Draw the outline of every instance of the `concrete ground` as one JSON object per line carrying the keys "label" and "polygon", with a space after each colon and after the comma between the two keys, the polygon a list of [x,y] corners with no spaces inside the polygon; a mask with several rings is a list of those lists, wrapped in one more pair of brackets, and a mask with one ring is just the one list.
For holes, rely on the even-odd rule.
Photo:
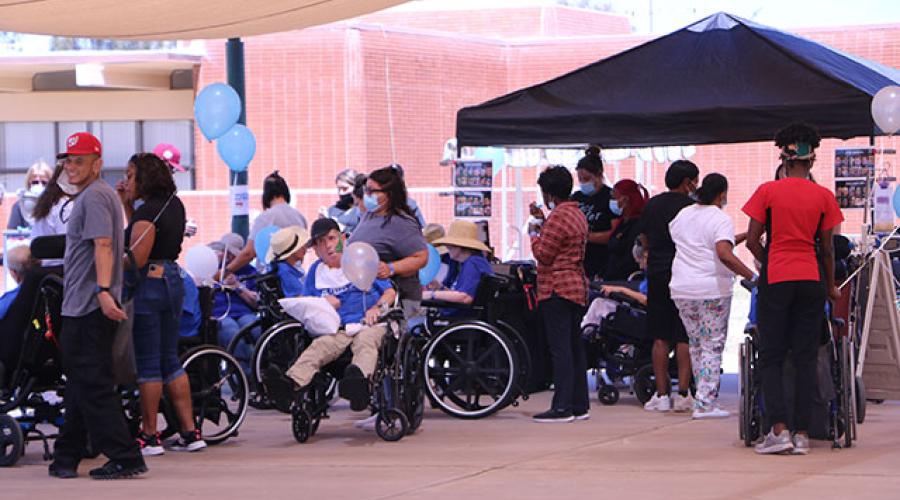
{"label": "concrete ground", "polygon": [[[830,443],[814,441],[810,456],[758,456],[738,442],[736,416],[720,421],[694,421],[682,414],[651,414],[639,408],[634,398],[625,394],[616,406],[606,407],[593,401],[591,420],[566,424],[534,424],[529,416],[548,407],[550,393],[543,393],[482,421],[463,421],[430,409],[420,431],[396,443],[384,443],[373,433],[353,428],[354,415],[342,403],[308,443],[300,445],[292,439],[289,416],[273,412],[252,411],[237,437],[197,454],[168,453],[148,460],[151,472],[138,480],[102,482],[86,479],[88,469],[103,462],[99,459],[83,463],[78,480],[49,479],[38,447],[32,444],[23,460],[14,468],[0,469],[0,496],[3,500],[56,498],[130,499],[195,498],[274,500],[284,498],[324,499],[507,498],[523,499],[566,498],[690,498],[695,500],[719,498],[900,498],[900,403],[869,404],[867,421],[859,430],[859,441],[852,449],[830,450]],[[726,408],[737,411],[733,375],[723,389]]]}

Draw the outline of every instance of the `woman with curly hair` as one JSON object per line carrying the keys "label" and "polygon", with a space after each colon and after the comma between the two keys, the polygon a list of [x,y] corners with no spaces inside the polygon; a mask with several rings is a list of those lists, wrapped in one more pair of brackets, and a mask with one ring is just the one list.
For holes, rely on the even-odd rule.
{"label": "woman with curly hair", "polygon": [[[142,430],[138,438],[143,456],[164,454],[156,427],[158,411],[163,385],[167,388],[180,422],[181,432],[172,445],[172,449],[178,451],[198,451],[206,446],[194,424],[189,381],[178,356],[179,323],[185,291],[180,269],[176,261],[180,254],[186,221],[184,205],[176,195],[176,187],[169,167],[161,158],[149,153],[133,155],[128,164],[124,185],[118,190],[130,222],[126,231],[126,240],[133,255],[133,262],[126,263],[137,283],[133,293],[135,305],[133,331],[142,416]],[[132,208],[137,200],[143,201],[137,208]]]}

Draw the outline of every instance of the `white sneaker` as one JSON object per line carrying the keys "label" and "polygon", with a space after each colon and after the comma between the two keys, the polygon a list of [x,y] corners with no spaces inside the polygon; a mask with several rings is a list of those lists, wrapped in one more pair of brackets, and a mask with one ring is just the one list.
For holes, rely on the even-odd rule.
{"label": "white sneaker", "polygon": [[714,406],[714,407],[703,409],[695,409],[692,414],[692,419],[700,420],[705,419],[710,419],[727,418],[730,416],[730,412],[721,408]]}
{"label": "white sneaker", "polygon": [[688,412],[692,410],[694,405],[694,400],[690,393],[686,396],[682,396],[676,393],[672,399],[672,405],[675,412]]}
{"label": "white sneaker", "polygon": [[790,432],[786,428],[779,435],[775,435],[772,430],[765,436],[764,440],[755,446],[756,453],[761,454],[779,454],[793,450],[794,446]]}
{"label": "white sneaker", "polygon": [[793,447],[792,454],[797,455],[805,455],[809,454],[810,449],[809,440],[808,436],[798,434],[794,434],[792,439]]}
{"label": "white sneaker", "polygon": [[644,405],[644,410],[650,411],[667,412],[671,410],[672,406],[671,400],[668,395],[662,396],[657,395],[659,394],[654,393],[650,400]]}
{"label": "white sneaker", "polygon": [[374,414],[369,417],[361,420],[357,420],[353,425],[357,428],[370,431],[375,430],[375,425],[377,418],[377,414]]}

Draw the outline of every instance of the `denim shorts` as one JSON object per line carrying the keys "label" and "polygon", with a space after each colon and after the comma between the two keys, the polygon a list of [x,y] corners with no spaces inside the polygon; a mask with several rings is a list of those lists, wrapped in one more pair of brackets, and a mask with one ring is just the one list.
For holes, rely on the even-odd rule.
{"label": "denim shorts", "polygon": [[[184,373],[178,354],[179,325],[184,297],[184,285],[179,266],[171,261],[157,261],[151,263],[140,271],[140,278],[134,293],[134,315],[133,332],[135,352],[139,383],[160,382],[168,383]],[[163,267],[162,276],[154,277],[147,276],[150,266],[159,266]]]}

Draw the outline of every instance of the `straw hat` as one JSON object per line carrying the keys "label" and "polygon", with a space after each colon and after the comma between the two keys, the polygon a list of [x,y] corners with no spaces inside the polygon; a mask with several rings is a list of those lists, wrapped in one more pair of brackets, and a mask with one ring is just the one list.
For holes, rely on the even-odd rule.
{"label": "straw hat", "polygon": [[485,252],[490,252],[490,249],[478,239],[479,230],[477,225],[473,222],[465,220],[455,220],[450,226],[446,236],[438,239],[433,242],[434,245],[450,245]]}
{"label": "straw hat", "polygon": [[281,229],[272,235],[266,257],[266,262],[271,262],[274,260],[283,260],[299,250],[308,241],[309,237],[307,230],[299,226],[296,225]]}

